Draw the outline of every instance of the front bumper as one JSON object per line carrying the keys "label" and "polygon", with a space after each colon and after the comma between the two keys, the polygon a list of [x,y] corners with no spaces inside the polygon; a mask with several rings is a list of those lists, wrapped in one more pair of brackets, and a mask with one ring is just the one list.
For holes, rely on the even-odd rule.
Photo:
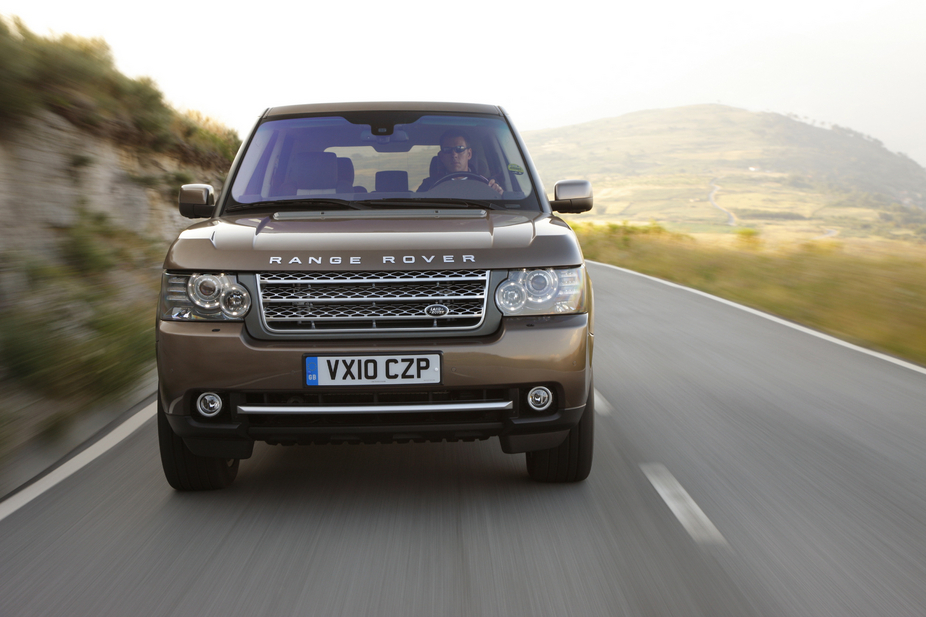
{"label": "front bumper", "polygon": [[[159,396],[171,427],[197,455],[247,459],[256,440],[271,443],[307,443],[472,440],[498,436],[505,452],[521,452],[557,446],[582,416],[590,387],[592,344],[587,315],[506,318],[497,332],[489,337],[440,339],[376,339],[332,341],[264,341],[251,338],[242,323],[158,322]],[[413,387],[306,388],[303,384],[304,355],[403,353],[438,353],[442,355],[441,384]],[[533,413],[524,401],[528,388],[543,384],[554,393],[554,405],[543,413]],[[194,410],[196,398],[203,392],[217,392],[226,403],[222,413],[209,419]]]}

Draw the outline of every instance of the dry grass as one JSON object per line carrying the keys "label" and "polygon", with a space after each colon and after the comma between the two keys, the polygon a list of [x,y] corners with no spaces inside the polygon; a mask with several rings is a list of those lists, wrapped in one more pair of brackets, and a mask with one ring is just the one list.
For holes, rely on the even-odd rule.
{"label": "dry grass", "polygon": [[657,225],[643,226],[576,224],[575,228],[587,258],[616,265],[682,284],[762,310],[834,335],[851,342],[898,356],[926,365],[926,261],[919,252],[899,253],[847,250],[843,244],[832,241],[809,242],[790,249],[763,247],[761,238],[754,235],[742,234],[724,245],[701,243],[690,236],[672,233]]}

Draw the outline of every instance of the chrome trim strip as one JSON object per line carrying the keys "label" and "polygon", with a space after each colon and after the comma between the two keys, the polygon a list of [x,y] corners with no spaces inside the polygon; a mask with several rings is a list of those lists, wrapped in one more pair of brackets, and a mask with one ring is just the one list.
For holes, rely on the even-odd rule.
{"label": "chrome trim strip", "polygon": [[430,282],[448,282],[452,283],[461,282],[483,281],[489,278],[488,271],[481,275],[453,277],[443,275],[407,277],[400,278],[401,270],[395,276],[387,278],[338,278],[332,277],[328,278],[308,277],[299,278],[300,272],[293,272],[291,276],[285,279],[272,279],[271,276],[276,275],[282,276],[290,273],[285,272],[258,273],[265,285],[288,285],[296,283],[305,283],[334,285],[357,284],[400,284]]}
{"label": "chrome trim strip", "polygon": [[[367,322],[372,321],[383,322],[405,320],[410,320],[414,318],[406,316],[387,316],[379,315],[377,316],[323,317],[306,317],[302,316],[284,317],[273,317],[273,322],[285,322],[292,321],[299,322],[312,321],[325,323],[326,322],[348,323],[352,321],[360,321]],[[475,319],[481,315],[476,314],[465,314],[461,315],[454,315],[439,317],[427,317],[427,320],[435,320],[446,321],[463,318],[470,319]],[[359,331],[374,332],[383,328],[367,328],[365,329],[354,329]],[[333,328],[329,330],[335,332],[347,331],[350,328]],[[395,331],[407,331],[411,328],[396,328]],[[273,329],[274,332],[288,332],[288,330]],[[440,331],[456,329],[454,328],[442,328]],[[306,330],[291,330],[294,332],[301,332]],[[424,328],[417,328],[414,330],[421,330]],[[437,330],[432,327],[431,330]]]}
{"label": "chrome trim strip", "polygon": [[297,284],[310,284],[327,285],[333,288],[338,287],[347,287],[351,285],[389,285],[396,286],[420,283],[449,283],[453,284],[464,283],[477,283],[487,280],[489,276],[469,277],[461,277],[457,279],[437,278],[408,278],[403,280],[361,279],[338,281],[321,280],[317,278],[291,278],[287,280],[268,280],[266,276],[261,274],[263,284],[269,286],[281,286]]}
{"label": "chrome trim strip", "polygon": [[237,406],[237,412],[244,415],[251,414],[339,414],[384,413],[416,413],[466,411],[503,411],[513,409],[513,401],[500,401],[498,402],[430,404],[367,405],[355,406],[267,406],[241,405]]}
{"label": "chrome trim strip", "polygon": [[[372,301],[366,298],[354,298],[348,297],[326,298],[321,299],[312,297],[300,296],[289,296],[285,297],[265,298],[264,304],[282,303],[309,302],[316,304],[349,304],[372,303]],[[448,296],[416,296],[411,298],[407,297],[395,298],[397,297],[376,297],[375,302],[380,303],[392,303],[417,301],[426,302],[480,300],[484,299],[482,295],[477,296],[473,295],[467,296]]]}

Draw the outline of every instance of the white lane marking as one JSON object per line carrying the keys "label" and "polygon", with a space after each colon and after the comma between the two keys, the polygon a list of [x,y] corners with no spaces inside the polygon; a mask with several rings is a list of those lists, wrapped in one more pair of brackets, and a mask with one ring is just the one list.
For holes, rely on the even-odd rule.
{"label": "white lane marking", "polygon": [[691,288],[637,272],[609,264],[587,260],[591,263],[641,277],[679,289],[693,293],[701,296],[750,313],[796,330],[839,345],[852,350],[857,351],[911,370],[926,375],[926,367],[919,366],[878,352],[855,345],[834,337],[788,321],[752,308]]}
{"label": "white lane marking", "polygon": [[640,463],[640,468],[689,534],[697,543],[727,546],[726,540],[701,509],[664,465],[657,463]]}
{"label": "white lane marking", "polygon": [[70,476],[116,445],[134,432],[155,415],[156,411],[156,403],[151,403],[124,422],[91,446],[34,483],[0,503],[0,522],[13,513]]}
{"label": "white lane marking", "polygon": [[595,388],[594,394],[595,398],[594,400],[596,413],[603,416],[610,416],[613,412],[613,408],[602,394]]}

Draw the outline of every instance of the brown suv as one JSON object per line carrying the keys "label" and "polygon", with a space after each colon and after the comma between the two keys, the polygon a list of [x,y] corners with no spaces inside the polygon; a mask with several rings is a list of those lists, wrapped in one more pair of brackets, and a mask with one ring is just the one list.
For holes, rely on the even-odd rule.
{"label": "brown suv", "polygon": [[206,219],[182,232],[165,257],[157,332],[159,444],[164,471],[170,485],[179,490],[221,489],[234,481],[240,460],[251,456],[254,442],[301,444],[479,440],[497,436],[505,453],[526,453],[528,475],[540,481],[568,482],[586,479],[591,467],[594,423],[592,291],[576,236],[553,212],[584,212],[592,206],[591,185],[580,180],[558,182],[549,202],[522,141],[501,107],[438,103],[363,103],[280,107],[265,111],[237,156],[218,200],[210,185],[185,185],[180,191],[180,211],[185,217]]}

